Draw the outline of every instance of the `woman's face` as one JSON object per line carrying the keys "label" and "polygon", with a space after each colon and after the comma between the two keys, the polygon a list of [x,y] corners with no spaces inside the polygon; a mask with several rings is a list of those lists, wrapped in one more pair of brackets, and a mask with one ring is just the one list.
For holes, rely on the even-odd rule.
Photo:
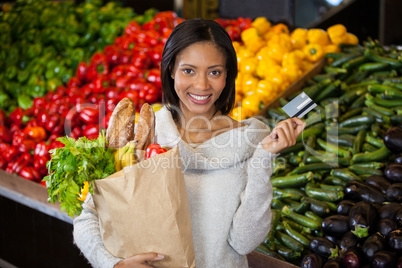
{"label": "woman's face", "polygon": [[174,79],[174,87],[177,94],[180,99],[180,108],[186,117],[191,116],[204,116],[211,118],[216,109],[214,104],[219,97],[225,86],[226,82],[226,58],[224,53],[215,46],[210,43],[201,42],[193,44],[178,54],[172,74]]}

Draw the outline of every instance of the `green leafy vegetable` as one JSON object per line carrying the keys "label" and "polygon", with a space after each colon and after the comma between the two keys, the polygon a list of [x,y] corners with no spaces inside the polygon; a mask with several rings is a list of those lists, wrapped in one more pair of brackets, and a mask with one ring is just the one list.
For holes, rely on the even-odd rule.
{"label": "green leafy vegetable", "polygon": [[57,139],[66,146],[62,148],[57,148],[50,151],[51,155],[51,160],[46,164],[50,175],[44,177],[49,195],[48,202],[54,203],[58,200],[60,202],[61,210],[66,212],[69,216],[73,217],[80,214],[82,210],[82,202],[78,198],[86,180],[89,184],[89,192],[93,195],[93,181],[107,177],[115,172],[115,160],[113,154],[113,149],[106,147],[106,138],[103,132],[99,136],[96,140],[88,140],[85,136],[76,140],[68,137],[61,137]]}

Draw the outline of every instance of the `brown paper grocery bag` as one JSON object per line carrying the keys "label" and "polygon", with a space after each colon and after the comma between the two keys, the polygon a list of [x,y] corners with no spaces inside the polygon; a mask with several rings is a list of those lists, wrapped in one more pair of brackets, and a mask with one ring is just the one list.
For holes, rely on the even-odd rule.
{"label": "brown paper grocery bag", "polygon": [[163,154],[157,155],[126,168],[101,180],[96,180],[95,183],[93,199],[98,212],[102,237],[106,249],[115,256],[123,258],[146,252],[155,252],[165,254],[165,260],[151,263],[155,267],[195,267],[195,257],[192,237],[190,215],[186,190],[178,148],[176,147]]}

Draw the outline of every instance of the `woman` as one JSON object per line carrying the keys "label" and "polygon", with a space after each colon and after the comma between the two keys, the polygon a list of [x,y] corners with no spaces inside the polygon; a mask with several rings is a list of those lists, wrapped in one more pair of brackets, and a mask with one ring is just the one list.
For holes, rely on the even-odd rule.
{"label": "woman", "polygon": [[[156,113],[156,137],[159,144],[170,147],[179,146],[189,202],[197,268],[208,267],[248,267],[246,255],[258,246],[269,232],[271,216],[272,187],[269,181],[272,171],[271,162],[273,157],[282,150],[295,144],[296,139],[305,127],[305,123],[297,118],[289,119],[278,123],[271,133],[265,124],[254,118],[238,122],[227,116],[234,104],[237,68],[236,55],[229,35],[218,23],[209,20],[195,19],[182,22],[173,31],[166,43],[162,57],[161,70],[164,107]],[[142,254],[122,260],[114,257],[104,248],[99,231],[98,218],[90,195],[85,202],[82,214],[74,220],[74,238],[77,245],[93,266],[112,267],[152,267],[152,262],[164,259],[163,252]]]}

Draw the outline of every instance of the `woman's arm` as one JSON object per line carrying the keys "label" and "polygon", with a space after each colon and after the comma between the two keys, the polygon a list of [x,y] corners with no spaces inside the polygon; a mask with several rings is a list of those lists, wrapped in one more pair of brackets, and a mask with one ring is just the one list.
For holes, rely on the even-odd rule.
{"label": "woman's arm", "polygon": [[238,253],[243,255],[247,254],[253,250],[264,240],[270,229],[271,215],[272,188],[270,181],[270,177],[272,173],[272,162],[274,155],[263,149],[260,143],[253,155],[248,161],[248,181],[244,191],[242,193],[240,199],[241,202],[234,216],[229,234],[228,242]]}
{"label": "woman's arm", "polygon": [[111,253],[108,252],[104,246],[100,232],[99,221],[98,215],[94,207],[92,196],[89,193],[84,204],[82,212],[78,217],[74,218],[73,224],[74,228],[73,233],[75,243],[93,267],[115,267],[113,266],[122,260],[122,259],[114,257]]}

